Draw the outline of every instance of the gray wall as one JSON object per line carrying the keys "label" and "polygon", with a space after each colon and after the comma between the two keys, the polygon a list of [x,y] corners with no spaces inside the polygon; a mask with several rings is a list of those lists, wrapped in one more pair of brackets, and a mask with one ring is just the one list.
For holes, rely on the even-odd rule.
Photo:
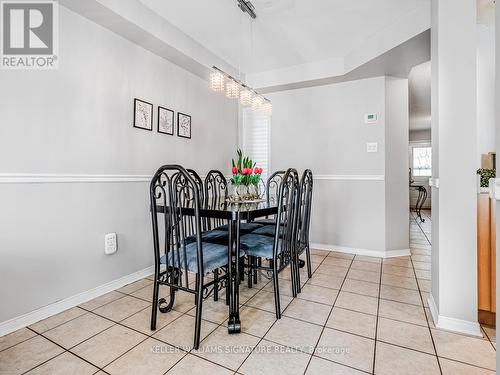
{"label": "gray wall", "polygon": [[431,129],[427,129],[423,130],[410,130],[409,135],[409,141],[413,142],[420,141],[431,141]]}
{"label": "gray wall", "polygon": [[[273,115],[271,127],[271,169],[276,170],[293,166],[300,170],[311,168],[315,176],[315,185],[311,235],[311,242],[350,248],[382,251],[386,250],[386,229],[385,214],[386,208],[385,181],[370,180],[369,176],[383,176],[386,172],[386,77],[368,79],[268,94],[273,103]],[[408,125],[407,102],[400,110],[405,111],[406,119],[401,126],[406,134],[400,139],[403,155],[390,155],[407,163]],[[378,124],[364,124],[365,113],[378,113],[379,119]],[[378,153],[366,153],[366,142],[378,142]],[[401,194],[408,195],[407,178],[407,166],[401,165],[405,183]],[[401,216],[408,212],[408,203],[402,209]],[[404,223],[409,224],[406,216]]]}
{"label": "gray wall", "polygon": [[[60,6],[60,69],[53,71],[0,71],[0,173],[103,174],[152,175],[157,167],[166,163],[179,163],[193,168],[203,174],[212,167],[228,172],[228,163],[238,142],[237,129],[238,112],[236,104],[209,90],[205,81]],[[152,264],[152,254],[147,182],[124,182],[120,183],[102,183],[0,184],[0,257],[0,297],[4,302],[0,311],[0,322],[145,268]],[[132,128],[134,96],[156,104],[154,126],[156,128],[156,106],[160,105],[192,115],[192,139],[188,140]],[[108,232],[117,232],[119,249],[115,255],[104,256],[104,234]]]}

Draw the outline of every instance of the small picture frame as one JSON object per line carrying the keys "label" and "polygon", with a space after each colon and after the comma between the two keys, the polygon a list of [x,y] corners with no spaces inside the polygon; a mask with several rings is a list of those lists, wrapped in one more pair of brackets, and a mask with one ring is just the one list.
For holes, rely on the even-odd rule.
{"label": "small picture frame", "polygon": [[134,100],[134,120],[133,127],[145,130],[153,131],[153,104],[136,98]]}
{"label": "small picture frame", "polygon": [[177,119],[177,135],[180,137],[191,139],[191,116],[180,112],[178,112]]}
{"label": "small picture frame", "polygon": [[157,132],[163,134],[174,135],[174,111],[164,107],[158,106],[157,121]]}

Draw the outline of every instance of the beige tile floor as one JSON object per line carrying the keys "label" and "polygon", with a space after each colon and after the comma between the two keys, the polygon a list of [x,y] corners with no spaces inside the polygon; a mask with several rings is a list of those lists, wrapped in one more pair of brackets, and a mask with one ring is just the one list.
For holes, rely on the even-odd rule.
{"label": "beige tile floor", "polygon": [[222,295],[221,302],[205,301],[202,330],[203,341],[199,350],[191,350],[194,320],[193,299],[181,294],[173,312],[158,315],[158,331],[149,331],[151,280],[147,278],[0,338],[0,374],[184,374],[374,374],[495,374],[496,334],[494,328],[484,327],[484,338],[470,337],[435,329],[427,305],[430,282],[428,272],[430,264],[430,212],[424,212],[427,221],[418,224],[412,212],[410,219],[412,257],[384,259],[313,250],[314,274],[309,281],[302,269],[303,292],[294,300],[290,295],[289,273],[284,273],[282,279],[282,320],[275,321],[272,288],[264,278],[251,290],[242,283],[242,334],[228,336],[226,326],[227,310]]}

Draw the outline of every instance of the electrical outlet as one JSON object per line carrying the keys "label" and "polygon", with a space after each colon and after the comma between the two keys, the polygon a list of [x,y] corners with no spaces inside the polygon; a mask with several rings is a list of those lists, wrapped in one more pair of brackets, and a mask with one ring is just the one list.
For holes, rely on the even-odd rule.
{"label": "electrical outlet", "polygon": [[378,143],[376,142],[370,142],[366,143],[366,152],[371,153],[377,153],[378,151]]}
{"label": "electrical outlet", "polygon": [[114,254],[117,250],[117,237],[116,233],[109,233],[105,235],[105,254],[108,255]]}

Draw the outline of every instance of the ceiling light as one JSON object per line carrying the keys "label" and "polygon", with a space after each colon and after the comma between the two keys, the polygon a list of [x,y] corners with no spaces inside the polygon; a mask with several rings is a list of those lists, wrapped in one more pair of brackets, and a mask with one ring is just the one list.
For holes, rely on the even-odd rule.
{"label": "ceiling light", "polygon": [[255,19],[257,16],[255,12],[255,8],[251,2],[252,1],[246,0],[237,0],[238,4],[238,7],[244,12],[248,13],[251,18]]}
{"label": "ceiling light", "polygon": [[266,114],[269,115],[273,114],[272,113],[272,103],[270,101],[266,101],[260,106],[260,110]]}
{"label": "ceiling light", "polygon": [[252,102],[254,95],[253,91],[248,88],[245,88],[245,87],[241,90],[240,95],[240,101],[241,105],[245,106],[249,106],[253,103]]}
{"label": "ceiling light", "polygon": [[235,81],[231,79],[226,83],[226,97],[229,98],[237,98],[239,97],[240,89],[240,85]]}
{"label": "ceiling light", "polygon": [[210,87],[212,90],[217,92],[224,91],[224,87],[225,77],[223,73],[219,71],[215,70],[210,73]]}
{"label": "ceiling light", "polygon": [[252,110],[261,110],[261,107],[264,102],[264,98],[262,96],[258,95],[256,95],[252,100]]}

